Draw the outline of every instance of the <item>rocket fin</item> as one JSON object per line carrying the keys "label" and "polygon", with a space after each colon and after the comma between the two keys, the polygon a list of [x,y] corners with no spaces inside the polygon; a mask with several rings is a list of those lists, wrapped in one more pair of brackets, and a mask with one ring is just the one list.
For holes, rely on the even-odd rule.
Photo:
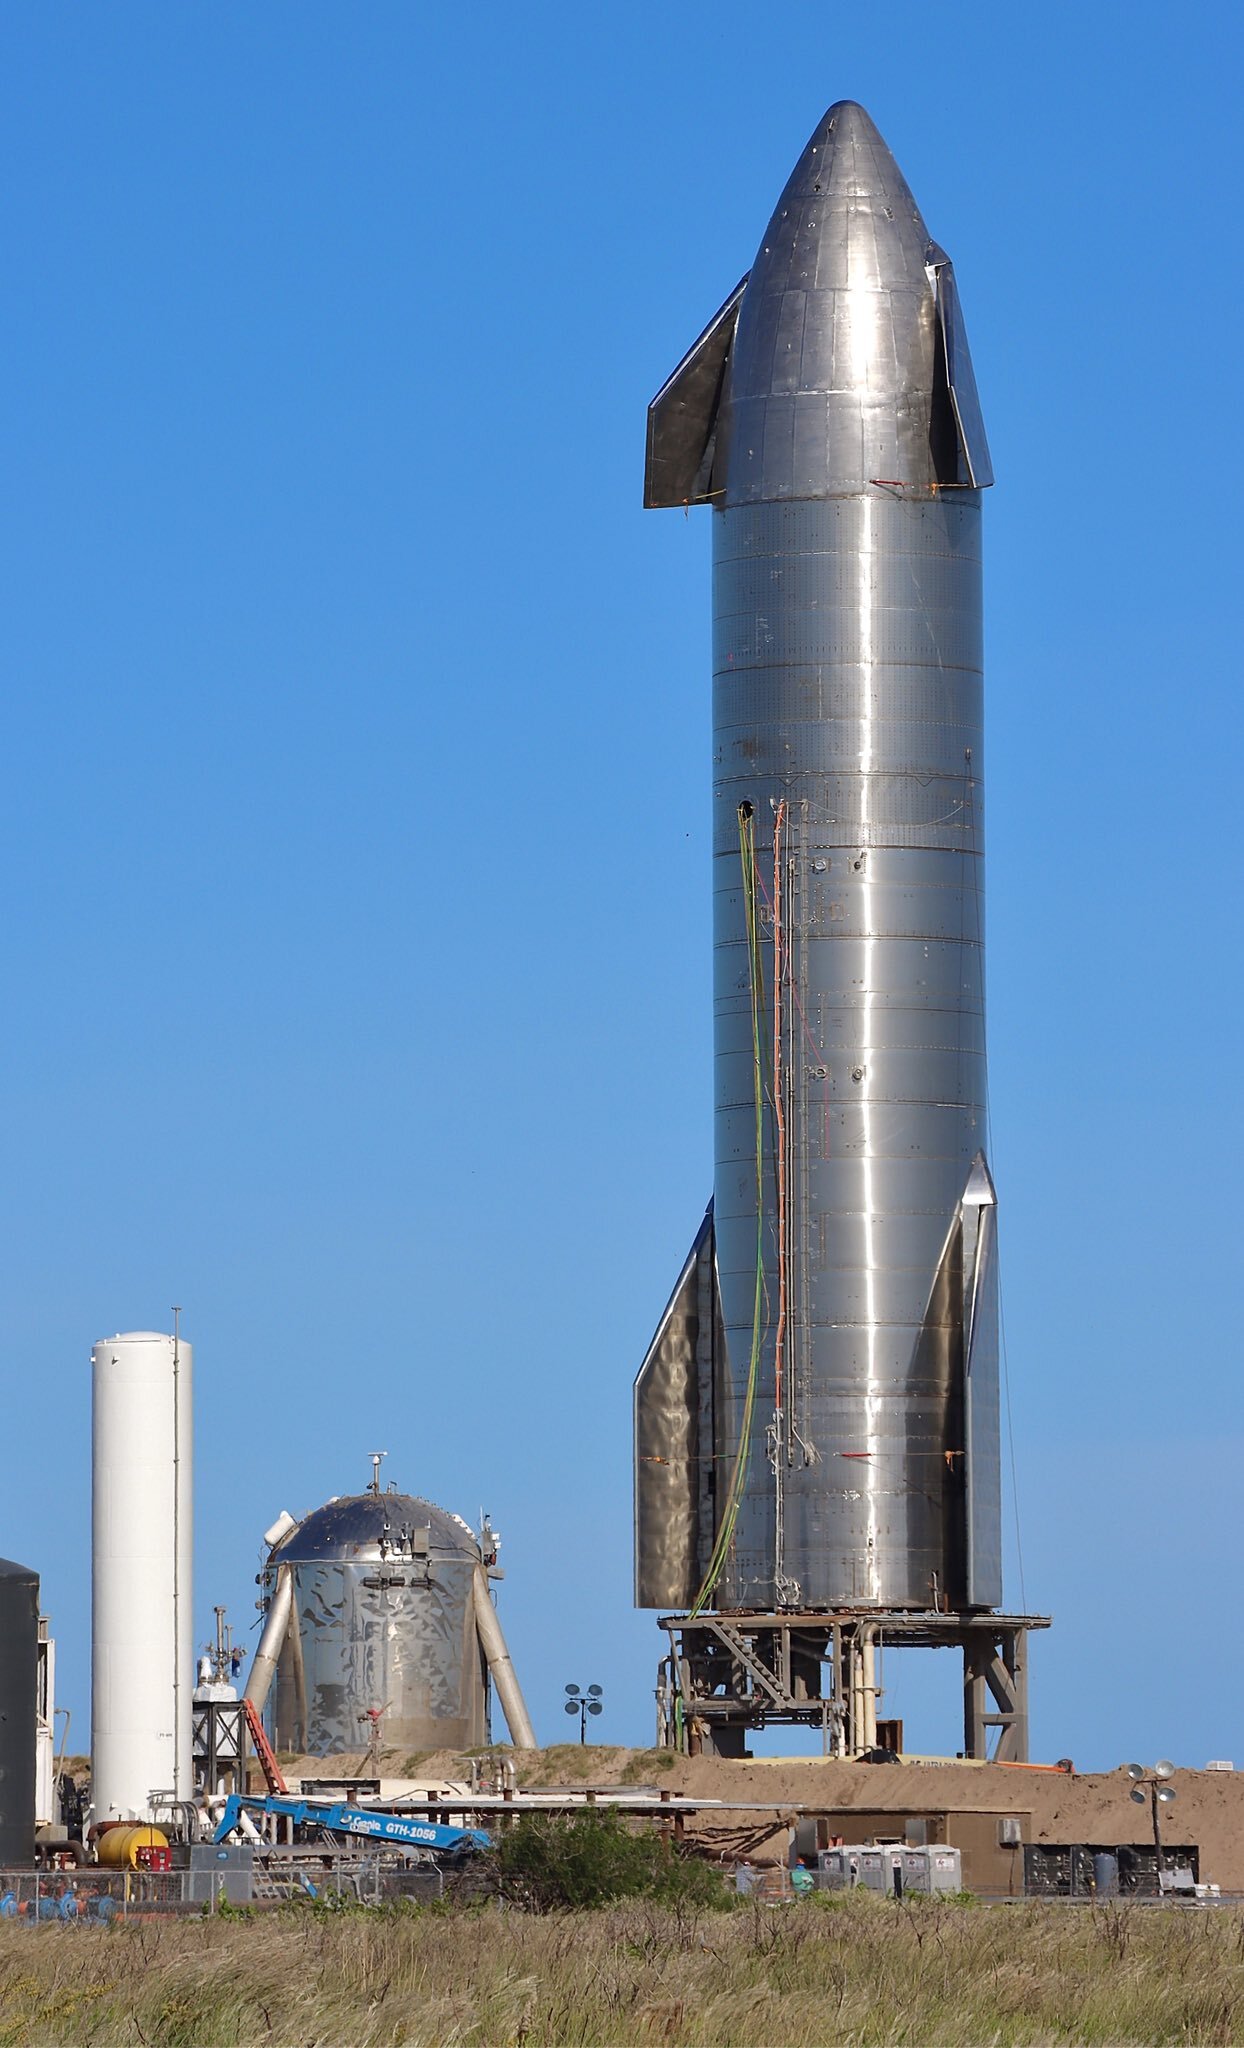
{"label": "rocket fin", "polygon": [[741,300],[748,279],[744,277],[649,405],[644,503],[647,508],[681,506],[709,502],[711,495],[718,409]]}
{"label": "rocket fin", "polygon": [[713,1485],[714,1388],[725,1350],[716,1261],[713,1213],[711,1202],[637,1376],[634,1389],[635,1606],[670,1610],[690,1606],[702,1581],[715,1536]]}
{"label": "rocket fin", "polygon": [[980,489],[993,486],[994,475],[953,264],[937,244],[931,244],[929,253],[947,386],[957,432],[960,486]]}
{"label": "rocket fin", "polygon": [[983,1153],[977,1153],[960,1206],[963,1255],[964,1400],[967,1537],[967,1597],[970,1608],[997,1608],[1002,1601],[1001,1520],[1001,1475],[998,1290],[996,1239],[997,1196]]}

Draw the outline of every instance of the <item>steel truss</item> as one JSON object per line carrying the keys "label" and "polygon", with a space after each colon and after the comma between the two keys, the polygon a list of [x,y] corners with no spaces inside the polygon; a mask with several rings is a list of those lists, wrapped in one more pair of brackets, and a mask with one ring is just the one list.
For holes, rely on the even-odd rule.
{"label": "steel truss", "polygon": [[883,1648],[952,1648],[962,1652],[964,1679],[964,1757],[1016,1763],[1029,1760],[1027,1632],[1049,1627],[1049,1617],[981,1612],[950,1613],[870,1610],[833,1612],[726,1612],[661,1617],[670,1645],[657,1670],[658,1745],[697,1754],[745,1755],[747,1732],[771,1726],[802,1726],[820,1729],[825,1755],[860,1757],[879,1747],[877,1652]]}

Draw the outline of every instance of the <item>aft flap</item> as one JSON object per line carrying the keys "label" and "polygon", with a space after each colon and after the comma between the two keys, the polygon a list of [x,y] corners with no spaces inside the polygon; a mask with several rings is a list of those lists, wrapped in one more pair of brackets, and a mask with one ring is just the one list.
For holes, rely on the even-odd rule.
{"label": "aft flap", "polygon": [[634,1384],[635,1520],[635,1605],[647,1608],[688,1606],[703,1576],[704,1560],[713,1538],[711,1484],[714,1366],[723,1346],[711,1203]]}
{"label": "aft flap", "polygon": [[742,296],[748,278],[744,277],[649,405],[644,503],[649,509],[710,502],[719,403]]}
{"label": "aft flap", "polygon": [[930,1485],[930,1497],[941,1509],[943,1570],[939,1591],[957,1608],[997,1608],[1002,1598],[1000,1539],[1000,1456],[996,1234],[996,1192],[983,1151],[974,1156],[938,1262],[912,1361],[911,1377],[933,1388],[942,1385],[941,1446],[936,1486]]}
{"label": "aft flap", "polygon": [[999,1544],[1001,1521],[1001,1432],[999,1372],[999,1321],[996,1237],[997,1197],[983,1152],[976,1153],[960,1208],[963,1249],[964,1406],[967,1494],[967,1598],[971,1608],[997,1608],[1002,1601],[1002,1562]]}

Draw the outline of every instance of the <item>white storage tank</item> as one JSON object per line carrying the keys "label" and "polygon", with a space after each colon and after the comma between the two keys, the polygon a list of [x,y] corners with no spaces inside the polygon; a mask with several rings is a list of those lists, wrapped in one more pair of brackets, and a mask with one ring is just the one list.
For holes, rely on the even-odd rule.
{"label": "white storage tank", "polygon": [[177,1335],[136,1331],[101,1341],[93,1347],[93,1559],[92,1804],[95,1820],[147,1818],[152,1796],[192,1799],[191,1706],[194,1671],[192,1585],[192,1351]]}

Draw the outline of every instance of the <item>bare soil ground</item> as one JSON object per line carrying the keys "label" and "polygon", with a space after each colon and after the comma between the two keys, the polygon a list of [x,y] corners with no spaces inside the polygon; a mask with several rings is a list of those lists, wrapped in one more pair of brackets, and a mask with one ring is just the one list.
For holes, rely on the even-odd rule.
{"label": "bare soil ground", "polygon": [[[1132,1803],[1125,1771],[1074,1775],[1043,1769],[948,1763],[871,1766],[813,1759],[735,1761],[684,1758],[665,1751],[565,1745],[531,1753],[497,1751],[513,1758],[520,1783],[528,1787],[650,1785],[695,1798],[771,1806],[783,1812],[795,1806],[894,1812],[982,1809],[1032,1814],[1031,1839],[1049,1843],[1093,1842],[1106,1845],[1150,1840],[1150,1809]],[[1244,1774],[1179,1770],[1174,1782],[1177,1796],[1162,1818],[1166,1840],[1200,1845],[1202,1878],[1228,1892],[1244,1893]],[[385,1775],[469,1778],[470,1759],[445,1751],[412,1758],[396,1752],[385,1754]],[[770,1835],[759,1815],[729,1813],[702,1816],[694,1831],[710,1839],[719,1834],[722,1849]],[[289,1766],[291,1778],[363,1770],[363,1756],[331,1760],[298,1759]]]}

